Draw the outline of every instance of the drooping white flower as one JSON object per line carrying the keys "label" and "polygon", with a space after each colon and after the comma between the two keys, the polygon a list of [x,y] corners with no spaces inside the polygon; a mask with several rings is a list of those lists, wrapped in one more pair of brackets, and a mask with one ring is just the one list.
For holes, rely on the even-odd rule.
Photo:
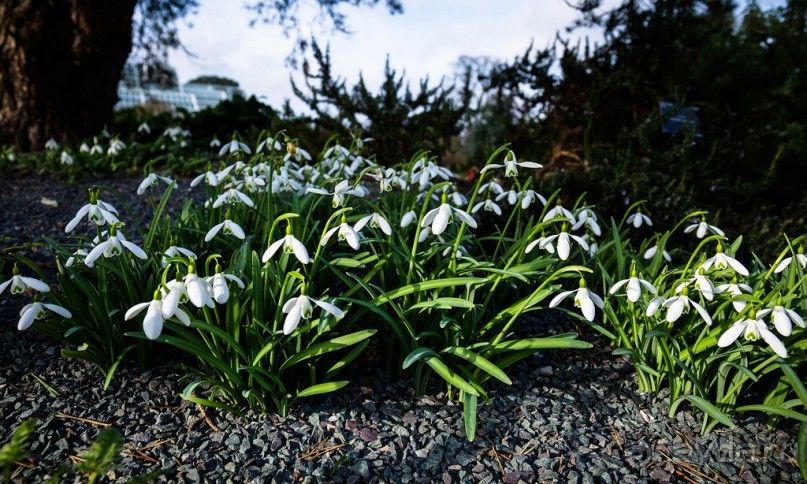
{"label": "drooping white flower", "polygon": [[585,225],[594,235],[599,236],[602,234],[600,226],[599,226],[597,217],[593,210],[589,208],[584,208],[579,210],[574,215],[577,221],[572,226],[572,230],[577,230]]}
{"label": "drooping white flower", "polygon": [[490,193],[496,195],[504,193],[504,189],[499,183],[494,180],[483,184],[479,187],[478,194]]}
{"label": "drooping white flower", "polygon": [[309,255],[303,243],[300,241],[292,234],[290,229],[287,230],[287,235],[271,244],[264,253],[262,257],[262,262],[265,263],[273,257],[280,247],[282,247],[284,253],[290,254],[294,254],[297,259],[303,264],[308,264],[310,261]]}
{"label": "drooping white flower", "polygon": [[217,233],[223,229],[224,235],[232,235],[239,239],[244,240],[245,236],[245,232],[237,223],[225,218],[224,221],[212,227],[207,233],[204,238],[204,242],[208,242],[214,238]]}
{"label": "drooping white flower", "polygon": [[246,154],[251,154],[251,150],[247,144],[240,141],[234,137],[231,141],[222,145],[221,149],[219,151],[218,156],[228,156],[236,153],[240,151]]}
{"label": "drooping white flower", "polygon": [[139,303],[129,309],[125,314],[125,320],[128,320],[136,316],[145,309],[148,308],[143,321],[143,330],[149,340],[156,340],[161,334],[165,320],[173,316],[177,317],[184,325],[190,326],[190,318],[184,311],[175,305],[166,304],[163,300],[156,297],[152,301]]}
{"label": "drooping white flower", "polygon": [[627,217],[627,223],[638,229],[644,224],[651,226],[653,225],[651,219],[640,211],[639,211]]}
{"label": "drooping white flower", "polygon": [[555,252],[555,248],[551,241],[555,239],[549,239],[543,232],[541,237],[530,242],[525,249],[525,253],[529,253],[537,246],[541,249],[545,250],[553,255]]}
{"label": "drooping white flower", "polygon": [[320,244],[321,246],[325,246],[334,233],[338,233],[338,241],[346,241],[354,250],[358,250],[360,246],[360,240],[358,234],[355,229],[348,224],[343,216],[342,223],[337,226],[332,228],[325,233],[322,238]]}
{"label": "drooping white flower", "polygon": [[276,151],[279,151],[283,149],[283,146],[281,142],[269,136],[260,142],[256,149],[256,153],[261,153],[265,149],[270,152],[270,147]]}
{"label": "drooping white flower", "polygon": [[194,187],[204,180],[208,186],[214,187],[220,184],[229,176],[229,172],[234,168],[234,165],[229,165],[218,172],[214,172],[210,169],[194,178],[191,182],[189,186]]}
{"label": "drooping white flower", "polygon": [[526,168],[540,169],[544,165],[529,161],[518,162],[512,150],[508,150],[505,156],[504,164],[490,164],[484,167],[480,172],[480,174],[493,169],[505,167],[505,177],[514,177],[518,175],[518,167],[520,166]]}
{"label": "drooping white flower", "polygon": [[675,290],[676,293],[681,293],[688,284],[694,283],[694,287],[701,293],[703,297],[709,301],[714,300],[715,287],[711,280],[704,275],[703,268],[698,268],[694,276],[678,285]]}
{"label": "drooping white flower", "polygon": [[140,133],[150,134],[151,133],[151,129],[147,122],[144,122],[138,126],[137,131]]}
{"label": "drooping white flower", "polygon": [[199,277],[194,271],[194,267],[190,265],[188,274],[184,277],[184,283],[189,301],[198,308],[205,306],[214,307],[214,302],[211,296],[212,292],[212,288],[206,279]]}
{"label": "drooping white flower", "polygon": [[491,199],[488,199],[483,201],[476,204],[471,210],[471,214],[474,214],[482,208],[486,211],[491,211],[498,215],[502,214],[501,208]]}
{"label": "drooping white flower", "polygon": [[694,307],[706,324],[711,326],[712,322],[712,318],[702,306],[688,297],[688,290],[685,286],[680,295],[669,298],[663,302],[662,306],[667,308],[666,320],[671,323],[675,322],[683,314],[689,313],[690,309]]}
{"label": "drooping white flower", "polygon": [[322,195],[333,195],[333,201],[332,203],[334,208],[344,205],[345,199],[347,195],[353,195],[361,197],[364,196],[364,192],[359,189],[353,189],[349,188],[348,180],[341,180],[334,188],[334,192],[332,193],[317,187],[307,188],[306,192],[310,193],[314,193]]}
{"label": "drooping white flower", "polygon": [[359,232],[369,223],[371,228],[380,228],[382,232],[388,235],[392,235],[392,230],[388,221],[380,213],[374,213],[361,218],[354,226],[354,231]]}
{"label": "drooping white flower", "polygon": [[66,151],[62,151],[60,159],[60,164],[65,165],[72,165],[74,164],[74,160],[72,156]]}
{"label": "drooping white flower", "polygon": [[173,184],[173,180],[167,177],[161,176],[154,173],[150,173],[143,180],[138,187],[137,192],[138,195],[141,195],[145,193],[147,189],[155,185],[159,180],[169,185]]}
{"label": "drooping white flower", "polygon": [[[659,247],[660,246],[656,245],[647,249],[644,253],[643,256],[644,259],[648,260],[653,258],[657,252]],[[671,256],[666,250],[662,250],[662,256],[666,261],[671,262]]]}
{"label": "drooping white flower", "polygon": [[792,335],[792,324],[794,323],[801,328],[805,328],[805,322],[799,314],[792,310],[784,307],[780,296],[774,308],[768,308],[760,310],[757,315],[760,320],[772,313],[772,321],[776,329],[782,336],[786,337]]}
{"label": "drooping white flower", "polygon": [[90,151],[90,147],[86,144],[88,143],[82,143],[79,148],[79,151],[82,153],[89,153]]}
{"label": "drooping white flower", "polygon": [[409,226],[417,217],[417,215],[414,210],[411,210],[402,215],[400,224],[401,228]]}
{"label": "drooping white flower", "polygon": [[210,141],[209,146],[212,148],[216,148],[221,147],[221,142],[218,138],[214,136],[212,140]]}
{"label": "drooping white flower", "polygon": [[784,344],[770,331],[765,323],[759,318],[760,316],[753,309],[748,312],[748,317],[739,320],[732,325],[729,329],[724,332],[718,340],[718,347],[725,347],[729,346],[736,341],[739,336],[743,333],[745,341],[756,341],[761,337],[779,357],[786,358],[788,354]]}
{"label": "drooping white flower", "polygon": [[565,208],[560,205],[560,203],[557,203],[556,206],[548,210],[544,216],[543,221],[546,221],[555,218],[561,218],[565,219],[574,225],[576,223],[576,219],[572,212]]}
{"label": "drooping white flower", "polygon": [[115,138],[110,141],[110,145],[106,153],[111,156],[116,156],[127,147],[125,144],[117,138]]}
{"label": "drooping white flower", "polygon": [[726,235],[723,231],[715,226],[706,223],[702,218],[700,222],[696,222],[686,227],[684,230],[685,233],[689,233],[695,231],[697,238],[704,238],[708,231],[721,236]]}
{"label": "drooping white flower", "polygon": [[[752,293],[752,288],[748,285],[740,282],[739,284],[735,276],[731,283],[721,284],[715,287],[714,294],[720,294],[727,293],[731,297],[738,296],[744,293]],[[735,300],[731,302],[736,312],[741,312],[746,306],[748,302],[740,300]]]}
{"label": "drooping white flower", "polygon": [[45,146],[45,148],[50,151],[54,151],[58,149],[59,148],[59,144],[54,138],[50,138],[46,141]]}
{"label": "drooping white flower", "polygon": [[227,284],[227,280],[233,281],[240,289],[244,289],[245,285],[241,279],[234,275],[220,272],[220,267],[217,267],[215,275],[206,279],[211,288],[211,295],[214,301],[220,304],[226,303],[229,298],[229,289]]}
{"label": "drooping white flower", "polygon": [[717,270],[722,270],[730,267],[738,273],[744,276],[749,276],[749,271],[745,266],[734,258],[726,255],[723,252],[722,244],[718,243],[717,247],[717,251],[715,255],[704,262],[702,266],[704,270],[708,271],[713,265]]}
{"label": "drooping white flower", "polygon": [[251,208],[254,207],[254,203],[251,198],[242,192],[235,188],[230,188],[217,197],[213,204],[213,208],[217,208],[226,203],[231,204],[242,203]]}
{"label": "drooping white flower", "polygon": [[98,155],[103,154],[103,149],[96,139],[94,144],[90,150],[90,155]]}
{"label": "drooping white flower", "polygon": [[181,247],[175,246],[171,246],[163,252],[162,267],[166,267],[168,263],[167,259],[173,257],[179,256],[188,258],[192,260],[196,260],[197,256],[194,252],[188,249]]}
{"label": "drooping white flower", "polygon": [[639,278],[636,269],[632,267],[631,277],[617,282],[611,287],[609,293],[613,295],[623,286],[627,284],[626,292],[629,301],[635,303],[641,298],[642,288],[655,295],[657,292],[656,288],[649,282]]}
{"label": "drooping white flower", "polygon": [[662,298],[664,297],[658,296],[651,299],[648,303],[648,305],[645,313],[647,318],[654,316],[658,311],[666,299]]}
{"label": "drooping white flower", "polygon": [[400,186],[401,184],[396,171],[392,168],[383,169],[379,168],[374,171],[367,174],[367,175],[379,182],[379,192],[387,192],[392,190],[394,185]]}
{"label": "drooping white flower", "polygon": [[21,276],[18,267],[14,266],[12,278],[0,284],[0,295],[9,285],[11,294],[18,294],[24,292],[30,288],[40,292],[49,292],[50,290],[49,286],[45,283],[38,279],[24,276]]}
{"label": "drooping white flower", "polygon": [[106,258],[111,258],[122,254],[124,248],[128,250],[137,257],[144,260],[147,259],[147,255],[141,248],[125,239],[123,235],[117,235],[116,224],[111,224],[108,239],[97,244],[88,254],[84,260],[85,265],[92,268],[96,260],[102,255]]}
{"label": "drooping white flower", "polygon": [[78,210],[75,216],[65,227],[65,232],[69,233],[76,227],[83,217],[87,216],[88,221],[92,222],[99,226],[107,223],[111,225],[119,222],[117,216],[118,212],[113,206],[97,198],[97,192],[91,190],[90,199],[90,203],[83,206]]}
{"label": "drooping white flower", "polygon": [[498,202],[506,198],[508,203],[511,205],[515,205],[518,201],[522,195],[522,193],[515,190],[513,188],[496,196],[494,201]]}
{"label": "drooping white flower", "polygon": [[311,162],[312,157],[305,149],[301,148],[294,143],[290,142],[286,142],[286,148],[287,152],[284,157],[284,161],[294,160],[300,162],[304,159]]}
{"label": "drooping white flower", "polygon": [[287,313],[284,323],[283,331],[285,335],[291,334],[297,327],[301,319],[310,319],[313,313],[313,304],[318,306],[338,319],[344,317],[344,312],[331,303],[313,298],[303,294],[299,296],[289,299],[282,308],[283,313]]}
{"label": "drooping white flower", "polygon": [[66,267],[70,267],[74,264],[77,257],[85,257],[89,254],[87,250],[83,248],[79,248],[66,260],[65,265]]}
{"label": "drooping white flower", "polygon": [[478,227],[475,220],[466,212],[458,208],[453,207],[447,203],[447,197],[444,192],[442,202],[440,206],[427,212],[421,223],[421,227],[431,226],[431,230],[434,235],[439,235],[444,232],[448,225],[452,222],[453,214],[457,216],[465,223],[474,228]]}
{"label": "drooping white flower", "polygon": [[28,329],[32,325],[34,321],[44,319],[46,315],[45,308],[65,318],[71,318],[72,316],[69,310],[55,304],[43,303],[37,299],[33,302],[25,305],[20,312],[20,318],[18,324],[18,330],[21,331]]}
{"label": "drooping white flower", "polygon": [[593,321],[595,316],[595,306],[602,309],[604,305],[602,299],[597,295],[587,289],[585,281],[581,278],[579,285],[580,287],[576,290],[565,291],[558,294],[550,301],[549,305],[550,309],[555,307],[571,294],[575,293],[574,300],[574,306],[581,309],[583,316],[589,321]]}
{"label": "drooping white flower", "polygon": [[791,264],[793,260],[796,260],[803,270],[807,268],[807,255],[804,254],[803,246],[799,246],[799,248],[795,257],[788,257],[783,259],[774,269],[774,273],[779,273],[783,271]]}
{"label": "drooping white flower", "polygon": [[562,230],[559,234],[552,235],[545,238],[543,242],[542,248],[554,243],[559,258],[564,261],[568,259],[571,249],[571,241],[575,242],[582,247],[584,251],[589,251],[589,245],[582,237],[570,234],[566,230]]}
{"label": "drooping white flower", "polygon": [[547,201],[545,197],[533,190],[527,189],[522,192],[521,197],[521,207],[525,210],[536,200],[541,201],[542,205],[546,205]]}

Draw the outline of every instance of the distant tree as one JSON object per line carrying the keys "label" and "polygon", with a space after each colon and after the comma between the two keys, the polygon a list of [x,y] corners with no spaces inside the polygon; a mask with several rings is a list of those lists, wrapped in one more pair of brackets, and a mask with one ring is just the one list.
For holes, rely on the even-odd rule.
{"label": "distant tree", "polygon": [[210,84],[215,85],[235,87],[239,87],[239,83],[236,81],[230,78],[212,75],[202,75],[188,81],[189,84],[195,83],[198,84]]}
{"label": "distant tree", "polygon": [[[0,0],[0,145],[11,143],[23,149],[40,148],[49,137],[61,141],[97,133],[106,124],[112,122],[112,109],[117,99],[116,89],[125,61],[135,46],[132,61],[136,64],[165,66],[167,48],[180,46],[175,22],[194,11],[198,5],[197,0]],[[257,1],[250,4],[259,18],[291,28],[299,25],[299,9],[297,0]],[[372,6],[383,2],[392,13],[402,12],[401,0],[315,0],[322,17],[329,19],[336,30],[346,31],[345,16],[338,8],[343,5]]]}

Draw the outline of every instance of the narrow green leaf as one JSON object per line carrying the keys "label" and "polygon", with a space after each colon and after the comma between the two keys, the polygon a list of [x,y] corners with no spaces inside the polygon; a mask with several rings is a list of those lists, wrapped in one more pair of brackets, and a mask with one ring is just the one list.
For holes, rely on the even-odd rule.
{"label": "narrow green leaf", "polygon": [[465,299],[453,297],[441,297],[432,300],[422,301],[411,306],[406,312],[412,311],[418,309],[448,309],[455,308],[472,309],[476,306],[471,302]]}
{"label": "narrow green leaf", "polygon": [[2,447],[0,447],[0,468],[8,468],[16,462],[24,459],[28,455],[30,446],[29,442],[30,436],[35,429],[37,423],[37,419],[29,419],[24,422],[17,428],[12,436],[11,441]]}
{"label": "narrow green leaf", "polygon": [[436,352],[429,348],[423,347],[419,347],[412,351],[404,360],[402,366],[402,370],[407,368],[416,362],[426,357],[434,357],[438,356]]}
{"label": "narrow green leaf", "polygon": [[454,355],[464,359],[491,375],[493,377],[508,385],[512,384],[511,379],[498,367],[490,361],[476,353],[465,348],[454,346],[445,348],[440,352]]}
{"label": "narrow green leaf", "polygon": [[798,461],[801,474],[806,481],[807,479],[807,422],[802,422],[799,429],[797,449]]}
{"label": "narrow green leaf", "polygon": [[294,399],[304,398],[310,396],[334,392],[344,387],[349,383],[346,379],[342,381],[336,381],[317,384],[306,388],[297,393]]}
{"label": "narrow green leaf", "polygon": [[777,361],[782,369],[797,395],[807,410],[807,390],[801,380],[796,374],[792,367],[787,362],[780,358]]}
{"label": "narrow green leaf", "polygon": [[476,277],[459,277],[457,278],[449,278],[430,280],[416,283],[408,285],[392,290],[380,295],[376,298],[375,302],[379,304],[393,299],[413,293],[448,287],[482,284],[487,283],[489,279]]}
{"label": "narrow green leaf", "polygon": [[476,396],[478,396],[478,392],[473,386],[447,367],[438,357],[427,357],[426,362],[434,371],[450,384],[458,389]]}
{"label": "narrow green leaf", "polygon": [[755,411],[763,412],[763,413],[776,415],[801,421],[802,423],[807,422],[807,416],[806,414],[778,407],[757,404],[753,404],[736,408],[736,411],[740,412]]}
{"label": "narrow green leaf", "polygon": [[477,425],[477,409],[478,397],[467,393],[468,392],[462,392],[463,411],[463,415],[466,437],[470,441],[474,441]]}
{"label": "narrow green leaf", "polygon": [[494,346],[495,353],[507,351],[516,351],[528,349],[532,350],[551,349],[584,349],[591,348],[592,344],[580,340],[569,338],[527,338],[525,339],[505,341],[499,343]]}
{"label": "narrow green leaf", "polygon": [[302,361],[347,347],[351,346],[364,340],[376,333],[376,329],[368,329],[335,338],[319,344],[314,345],[292,356],[287,360],[283,364],[277,372],[280,373],[292,366]]}
{"label": "narrow green leaf", "polygon": [[675,400],[670,406],[670,415],[674,415],[679,405],[685,400],[696,406],[710,417],[731,428],[735,426],[730,417],[721,411],[706,399],[692,395],[685,395]]}

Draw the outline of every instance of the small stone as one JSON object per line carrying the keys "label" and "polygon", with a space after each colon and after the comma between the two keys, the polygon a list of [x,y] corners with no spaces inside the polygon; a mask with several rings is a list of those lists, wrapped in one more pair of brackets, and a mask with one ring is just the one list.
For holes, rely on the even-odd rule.
{"label": "small stone", "polygon": [[374,429],[370,428],[362,428],[359,433],[359,437],[366,442],[371,442],[377,440],[378,436],[378,431]]}
{"label": "small stone", "polygon": [[369,467],[368,462],[364,459],[357,459],[351,468],[352,471],[360,477],[367,479],[370,475]]}
{"label": "small stone", "polygon": [[284,440],[283,437],[280,432],[276,433],[272,441],[270,447],[272,451],[276,451],[281,448],[284,444]]}

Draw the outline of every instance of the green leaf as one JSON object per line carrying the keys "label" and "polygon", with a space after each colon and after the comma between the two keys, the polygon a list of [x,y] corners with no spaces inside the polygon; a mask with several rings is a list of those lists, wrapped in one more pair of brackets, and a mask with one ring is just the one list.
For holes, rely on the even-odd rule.
{"label": "green leaf", "polygon": [[425,361],[434,371],[450,384],[460,390],[471,394],[475,396],[479,395],[477,391],[473,386],[447,367],[438,357],[429,356]]}
{"label": "green leaf", "polygon": [[474,441],[477,424],[477,409],[478,397],[461,391],[463,406],[463,417],[466,435],[466,438],[470,441]]}
{"label": "green leaf", "polygon": [[120,432],[113,427],[106,427],[99,434],[95,441],[92,443],[91,448],[80,456],[85,461],[76,463],[76,468],[81,472],[89,477],[90,481],[93,482],[100,476],[113,469],[122,458],[121,453],[123,449],[123,438]]}
{"label": "green leaf", "polygon": [[710,417],[731,428],[735,426],[730,417],[718,409],[710,402],[704,398],[692,395],[685,395],[675,400],[670,406],[669,411],[670,415],[674,415],[679,405],[685,400],[696,406]]}
{"label": "green leaf", "polygon": [[334,259],[330,262],[335,266],[353,268],[360,268],[364,266],[362,262],[355,260],[351,258],[343,257],[338,258]]}
{"label": "green leaf", "polygon": [[553,338],[528,338],[516,340],[503,341],[494,346],[495,353],[510,351],[516,351],[529,349],[535,351],[545,349],[585,349],[593,347],[590,343],[572,338]]}
{"label": "green leaf", "polygon": [[441,297],[432,300],[422,301],[411,306],[406,312],[412,311],[418,309],[448,309],[455,308],[472,309],[476,306],[471,302],[465,299],[453,297]]}
{"label": "green leaf", "polygon": [[417,292],[457,286],[483,284],[488,282],[488,279],[476,277],[459,277],[455,278],[449,278],[430,280],[416,283],[404,286],[387,292],[378,296],[374,302],[378,304],[403,296]]}
{"label": "green leaf", "polygon": [[22,423],[15,431],[11,438],[10,442],[0,448],[0,468],[8,468],[16,462],[24,459],[28,454],[30,450],[30,445],[29,440],[32,433],[35,429],[37,423],[37,419],[29,419]]}
{"label": "green leaf", "polygon": [[438,355],[435,351],[429,348],[423,347],[419,347],[412,351],[404,360],[402,366],[402,370],[407,368],[416,362],[426,357],[437,357]]}
{"label": "green leaf", "polygon": [[454,355],[464,359],[486,372],[493,377],[508,385],[512,384],[511,379],[498,367],[490,361],[474,352],[462,347],[453,346],[444,349],[440,352]]}
{"label": "green leaf", "polygon": [[292,356],[287,360],[283,364],[277,372],[280,373],[292,366],[300,362],[310,358],[338,350],[346,347],[351,346],[364,340],[376,333],[376,329],[368,329],[335,338],[330,340],[310,347]]}
{"label": "green leaf", "polygon": [[349,383],[346,379],[342,381],[336,381],[317,384],[306,388],[297,393],[294,399],[304,398],[310,396],[334,392],[344,387]]}
{"label": "green leaf", "polygon": [[778,407],[757,404],[753,404],[736,408],[736,411],[740,412],[755,411],[763,412],[763,413],[776,415],[801,421],[802,423],[807,422],[807,415],[799,412]]}
{"label": "green leaf", "polygon": [[780,357],[777,361],[785,374],[788,380],[806,409],[807,409],[807,390],[801,380],[796,374],[792,367]]}

